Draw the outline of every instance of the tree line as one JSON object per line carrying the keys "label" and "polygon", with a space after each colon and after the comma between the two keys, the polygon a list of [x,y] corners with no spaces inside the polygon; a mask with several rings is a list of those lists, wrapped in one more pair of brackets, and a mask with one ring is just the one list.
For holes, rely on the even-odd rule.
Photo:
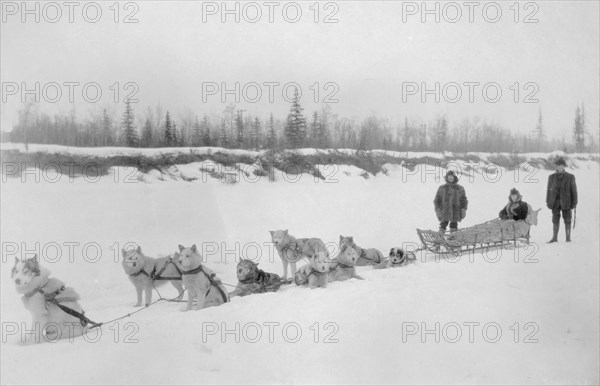
{"label": "tree line", "polygon": [[160,147],[188,147],[215,146],[227,148],[259,150],[269,149],[322,148],[346,148],[364,150],[378,149],[400,151],[504,152],[545,152],[558,149],[566,151],[598,152],[598,140],[586,128],[584,105],[577,106],[573,126],[564,131],[570,134],[560,138],[550,138],[546,135],[541,109],[536,124],[529,130],[516,134],[495,124],[476,118],[467,118],[450,126],[447,116],[441,115],[429,122],[404,120],[400,125],[374,116],[359,120],[355,120],[337,116],[328,105],[306,117],[296,92],[286,119],[276,119],[272,113],[266,118],[246,114],[234,104],[228,105],[220,116],[193,113],[189,110],[177,118],[160,106],[148,108],[142,116],[136,117],[132,103],[126,101],[122,115],[117,119],[105,109],[100,114],[91,116],[83,120],[77,119],[74,114],[53,116],[37,112],[33,103],[26,104],[19,115],[19,121],[10,133],[2,133],[2,141],[89,147],[118,146],[151,148]]}

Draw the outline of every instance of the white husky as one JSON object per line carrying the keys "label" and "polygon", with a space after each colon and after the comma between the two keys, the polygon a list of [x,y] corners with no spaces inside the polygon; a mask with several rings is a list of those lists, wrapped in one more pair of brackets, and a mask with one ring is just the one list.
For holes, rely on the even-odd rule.
{"label": "white husky", "polygon": [[46,268],[39,265],[37,256],[23,261],[17,258],[11,273],[11,277],[18,293],[23,294],[22,301],[32,316],[33,330],[42,334],[36,337],[36,343],[40,343],[42,337],[45,341],[53,341],[61,339],[70,339],[83,334],[89,326],[87,321],[83,321],[79,318],[66,312],[63,308],[79,314],[83,316],[84,312],[78,301],[80,296],[73,289],[65,286],[63,282],[55,278],[50,278],[50,271]]}
{"label": "white husky", "polygon": [[155,286],[169,280],[177,290],[179,294],[176,300],[183,298],[183,290],[181,270],[177,265],[177,257],[172,257],[153,258],[143,254],[141,249],[138,245],[137,249],[129,250],[122,249],[123,260],[122,265],[125,272],[136,289],[137,299],[136,308],[142,305],[142,292],[145,291],[145,307],[152,303],[152,291]]}
{"label": "white husky", "polygon": [[203,260],[195,245],[189,248],[179,245],[180,254],[179,257],[179,263],[182,269],[182,279],[188,293],[188,299],[186,308],[181,311],[187,311],[192,309],[194,299],[197,303],[193,310],[198,310],[203,308],[222,304],[229,301],[228,293],[220,280],[213,271],[203,265]]}

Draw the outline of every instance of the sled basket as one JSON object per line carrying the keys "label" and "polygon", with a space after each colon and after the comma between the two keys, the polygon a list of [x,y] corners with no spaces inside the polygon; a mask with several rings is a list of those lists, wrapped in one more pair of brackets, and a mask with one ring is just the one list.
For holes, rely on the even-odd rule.
{"label": "sled basket", "polygon": [[517,242],[523,241],[529,244],[530,230],[530,226],[527,222],[523,221],[493,219],[484,223],[465,228],[449,233],[438,231],[417,229],[417,233],[422,243],[422,250],[426,250],[438,254],[450,254],[457,255],[465,252],[496,247],[502,247],[511,243],[517,248]]}

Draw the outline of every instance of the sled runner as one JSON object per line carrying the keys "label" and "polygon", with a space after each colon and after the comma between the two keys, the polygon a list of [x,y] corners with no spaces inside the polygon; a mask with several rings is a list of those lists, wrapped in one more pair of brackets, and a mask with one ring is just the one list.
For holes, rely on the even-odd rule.
{"label": "sled runner", "polygon": [[446,254],[459,255],[463,253],[477,250],[502,247],[512,244],[516,248],[518,242],[524,242],[529,244],[531,226],[528,220],[519,221],[494,219],[489,221],[449,233],[439,231],[416,229],[422,244],[421,250],[426,250],[438,254]]}

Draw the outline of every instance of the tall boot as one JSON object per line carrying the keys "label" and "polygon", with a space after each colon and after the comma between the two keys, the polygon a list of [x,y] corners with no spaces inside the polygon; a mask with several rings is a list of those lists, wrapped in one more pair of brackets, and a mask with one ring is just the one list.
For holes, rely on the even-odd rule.
{"label": "tall boot", "polygon": [[557,238],[559,230],[560,223],[553,223],[553,236],[551,240],[546,243],[553,243],[558,241]]}
{"label": "tall boot", "polygon": [[567,242],[571,242],[571,223],[565,223],[566,241]]}

